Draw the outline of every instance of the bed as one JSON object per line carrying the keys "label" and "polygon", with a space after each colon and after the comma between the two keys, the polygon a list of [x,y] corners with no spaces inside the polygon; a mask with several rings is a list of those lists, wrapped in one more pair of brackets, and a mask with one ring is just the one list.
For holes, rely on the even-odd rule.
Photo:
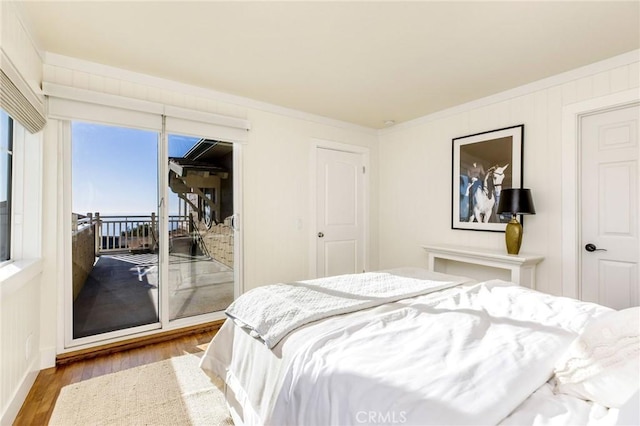
{"label": "bed", "polygon": [[210,377],[222,379],[226,398],[235,425],[362,425],[499,424],[508,425],[541,424],[639,424],[639,307],[617,312],[599,305],[548,295],[498,280],[476,282],[471,279],[432,272],[417,268],[400,269],[259,287],[238,298],[227,310],[227,319],[202,358],[201,367]]}

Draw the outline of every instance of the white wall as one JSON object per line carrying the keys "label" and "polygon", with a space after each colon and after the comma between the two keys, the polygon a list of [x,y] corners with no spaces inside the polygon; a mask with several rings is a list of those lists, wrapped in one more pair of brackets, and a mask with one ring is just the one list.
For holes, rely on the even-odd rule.
{"label": "white wall", "polygon": [[[0,424],[11,424],[40,368],[40,343],[41,263],[39,259],[41,223],[40,203],[30,195],[40,196],[42,176],[40,170],[42,135],[31,135],[23,130],[16,132],[15,157],[26,156],[32,169],[21,174],[14,175],[14,191],[18,202],[14,206],[14,234],[21,234],[26,236],[15,242],[13,255],[20,260],[0,269]],[[39,93],[42,70],[40,56],[12,3],[0,2],[1,23],[0,44],[3,60],[10,61],[33,92]]]}
{"label": "white wall", "polygon": [[41,281],[40,266],[37,264],[27,270],[22,270],[20,274],[13,279],[0,281],[0,366],[1,370],[0,381],[0,425],[11,424],[18,412],[40,368],[39,340],[40,336],[40,289]]}
{"label": "white wall", "polygon": [[451,230],[451,206],[452,138],[525,123],[524,155],[524,186],[532,189],[537,215],[525,217],[522,251],[545,255],[545,260],[539,265],[537,283],[538,290],[556,294],[562,294],[561,199],[561,180],[562,108],[568,105],[640,86],[638,55],[637,51],[506,92],[418,119],[381,132],[379,154],[379,174],[380,268],[404,265],[426,266],[426,255],[421,244],[441,243],[499,250],[504,250],[504,233]]}
{"label": "white wall", "polygon": [[2,50],[20,72],[23,78],[35,93],[40,93],[40,85],[42,78],[42,61],[36,44],[31,37],[27,27],[23,21],[15,2],[0,2],[0,18],[1,22],[0,41],[0,46]]}
{"label": "white wall", "polygon": [[[309,278],[310,260],[310,240],[315,241],[316,229],[312,229],[314,219],[310,210],[311,196],[316,189],[310,187],[311,176],[315,171],[315,165],[310,165],[315,138],[370,148],[370,164],[377,164],[377,136],[373,133],[310,122],[258,110],[251,110],[248,117],[252,126],[249,143],[244,151],[244,196],[245,222],[244,226],[245,248],[245,290],[267,283],[284,282]],[[368,175],[370,187],[371,205],[369,229],[370,238],[369,251],[372,262],[369,269],[377,269],[377,179],[375,167],[370,167],[371,171]],[[303,226],[298,229],[299,221]]]}

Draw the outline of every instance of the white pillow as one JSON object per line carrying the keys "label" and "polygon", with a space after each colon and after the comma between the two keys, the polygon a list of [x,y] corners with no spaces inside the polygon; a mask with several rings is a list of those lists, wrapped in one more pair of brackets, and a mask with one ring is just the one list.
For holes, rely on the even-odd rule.
{"label": "white pillow", "polygon": [[576,396],[586,400],[590,400],[605,406],[619,408],[634,395],[640,387],[640,306],[605,314],[588,323],[579,337],[572,343],[567,351],[556,364],[555,369],[556,386],[555,392]]}

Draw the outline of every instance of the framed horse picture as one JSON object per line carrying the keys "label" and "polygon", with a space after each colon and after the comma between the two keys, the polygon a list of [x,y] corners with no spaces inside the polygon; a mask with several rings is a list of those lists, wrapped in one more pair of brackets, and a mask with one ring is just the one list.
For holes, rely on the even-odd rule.
{"label": "framed horse picture", "polygon": [[504,232],[507,223],[511,219],[510,215],[500,215],[496,213],[501,191],[507,188],[522,188],[522,164],[523,156],[524,124],[456,138],[452,139],[452,229],[477,230],[483,231]]}

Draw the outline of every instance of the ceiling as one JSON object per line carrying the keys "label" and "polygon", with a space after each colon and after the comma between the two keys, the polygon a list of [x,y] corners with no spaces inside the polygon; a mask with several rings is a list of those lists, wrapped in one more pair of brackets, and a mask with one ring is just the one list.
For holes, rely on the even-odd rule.
{"label": "ceiling", "polygon": [[196,2],[160,1],[71,1],[24,1],[20,5],[35,39],[42,50],[156,76],[374,128],[384,127],[387,120],[402,122],[640,48],[640,2],[600,1],[579,2],[571,1],[373,2],[344,2],[200,1]]}

